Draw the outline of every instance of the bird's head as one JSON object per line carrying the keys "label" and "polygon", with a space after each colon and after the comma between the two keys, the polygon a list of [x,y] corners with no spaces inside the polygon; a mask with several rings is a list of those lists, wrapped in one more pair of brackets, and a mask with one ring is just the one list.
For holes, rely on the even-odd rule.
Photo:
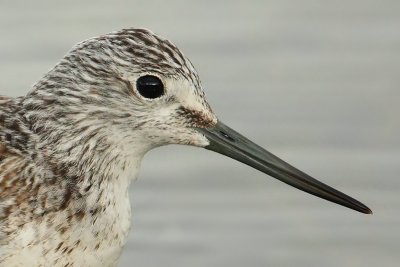
{"label": "bird's head", "polygon": [[[140,150],[144,153],[154,147],[169,144],[182,144],[203,147],[228,156],[253,167],[299,189],[364,213],[371,212],[368,208],[356,200],[316,180],[286,163],[225,125],[216,117],[206,100],[196,71],[191,63],[174,44],[145,29],[126,29],[84,41],[77,45],[65,56],[61,62],[38,83],[25,101],[25,106],[28,111],[26,117],[36,122],[33,128],[38,133],[42,132],[42,137],[52,141],[51,136],[55,131],[64,136],[70,136],[70,142],[57,144],[65,150],[78,156],[83,149],[73,149],[81,144],[101,148],[110,140],[126,151]],[[58,139],[54,139],[52,143],[56,145]],[[46,134],[46,128],[51,130]]]}
{"label": "bird's head", "polygon": [[[135,146],[134,150],[141,149],[145,151],[158,146],[169,144],[185,144],[199,146],[207,146],[207,139],[195,128],[209,128],[217,123],[217,119],[206,100],[196,71],[191,63],[174,44],[145,29],[126,29],[87,40],[76,45],[62,60],[37,86],[40,90],[34,90],[34,94],[42,94],[43,106],[48,107],[49,101],[53,110],[47,110],[61,126],[67,124],[73,125],[73,129],[86,128],[97,128],[102,131],[108,131],[108,136],[119,140],[124,147]],[[71,118],[80,118],[76,121],[63,122]]]}

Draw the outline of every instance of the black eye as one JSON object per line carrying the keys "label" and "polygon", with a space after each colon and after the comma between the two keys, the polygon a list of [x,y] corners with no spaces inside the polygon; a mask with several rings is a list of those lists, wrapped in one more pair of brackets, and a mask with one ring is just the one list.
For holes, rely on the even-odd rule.
{"label": "black eye", "polygon": [[139,78],[138,79],[136,83],[137,89],[140,94],[144,97],[146,98],[153,99],[157,98],[163,95],[164,93],[164,86],[162,82],[158,77],[150,75],[146,75]]}

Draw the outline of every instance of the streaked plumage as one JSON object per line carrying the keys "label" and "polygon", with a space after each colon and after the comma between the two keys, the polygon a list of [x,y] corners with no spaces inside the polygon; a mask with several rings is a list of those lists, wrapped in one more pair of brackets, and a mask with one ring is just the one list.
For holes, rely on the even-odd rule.
{"label": "streaked plumage", "polygon": [[[204,99],[198,76],[192,65],[173,44],[144,29],[126,29],[82,42],[75,47],[51,70],[40,80],[26,96],[13,99],[2,96],[0,104],[0,254],[0,266],[115,266],[130,227],[131,215],[127,190],[131,181],[135,176],[142,157],[151,148],[169,143],[179,143],[199,145],[207,143],[203,137],[186,128],[184,124],[205,125],[215,123],[215,118]],[[162,110],[157,109],[160,103],[146,101],[140,98],[134,88],[136,77],[144,73],[152,73],[160,76],[170,90],[168,95],[162,101]]]}
{"label": "streaked plumage", "polygon": [[[144,29],[125,29],[85,41],[77,45],[24,96],[13,99],[5,97],[0,97],[0,266],[116,266],[130,228],[131,214],[128,192],[130,182],[135,178],[144,154],[152,148],[168,144],[182,144],[203,147],[236,159],[295,187],[320,197],[364,213],[372,213],[365,205],[301,172],[250,141],[219,121],[205,99],[197,73],[188,59],[170,42]],[[138,80],[149,75],[163,88],[162,94],[147,99],[138,89]]]}

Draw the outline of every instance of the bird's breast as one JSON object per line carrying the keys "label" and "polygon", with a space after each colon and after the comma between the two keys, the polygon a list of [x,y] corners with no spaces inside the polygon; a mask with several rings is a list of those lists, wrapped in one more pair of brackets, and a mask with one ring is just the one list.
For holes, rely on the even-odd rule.
{"label": "bird's breast", "polygon": [[105,182],[84,198],[71,201],[70,205],[63,210],[44,215],[42,219],[29,222],[19,228],[8,245],[4,247],[0,260],[0,266],[116,266],[119,257],[126,242],[131,223],[131,209],[128,191],[129,184],[135,172],[124,175],[120,175],[116,181]]}

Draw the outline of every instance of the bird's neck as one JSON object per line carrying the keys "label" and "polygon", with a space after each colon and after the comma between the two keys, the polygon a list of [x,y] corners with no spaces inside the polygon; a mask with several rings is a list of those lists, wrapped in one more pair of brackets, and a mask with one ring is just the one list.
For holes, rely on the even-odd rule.
{"label": "bird's neck", "polygon": [[42,137],[39,149],[46,162],[49,162],[55,166],[52,171],[57,172],[57,176],[63,176],[76,181],[80,181],[82,187],[88,187],[105,183],[121,182],[120,179],[127,179],[134,178],[140,166],[141,160],[149,148],[138,143],[137,145],[127,144],[123,142],[124,138],[111,129],[94,125],[80,128],[76,126],[72,128],[65,128],[61,131],[57,130],[50,135],[58,136],[55,139]]}
{"label": "bird's neck", "polygon": [[[35,112],[33,116],[25,116],[25,120],[32,132],[32,139],[37,153],[34,160],[40,165],[47,169],[57,177],[63,177],[63,179],[68,179],[70,183],[79,184],[79,188],[89,188],[107,182],[119,182],[119,179],[126,179],[130,177],[135,177],[143,156],[152,147],[140,140],[140,133],[136,135],[134,131],[130,133],[128,139],[124,132],[111,122],[104,121],[91,117],[85,109],[81,112],[72,112],[60,117],[54,117],[53,113],[44,111],[42,112]],[[68,108],[64,108],[64,112],[68,112]],[[52,103],[48,103],[50,108]]]}

